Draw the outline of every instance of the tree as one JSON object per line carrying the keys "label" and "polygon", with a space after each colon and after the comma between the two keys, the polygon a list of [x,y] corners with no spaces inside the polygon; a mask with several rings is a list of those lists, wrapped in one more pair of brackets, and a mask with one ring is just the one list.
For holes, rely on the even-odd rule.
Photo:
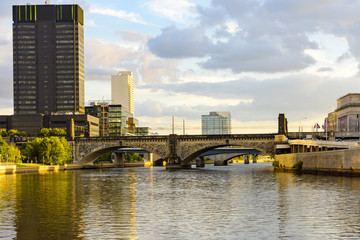
{"label": "tree", "polygon": [[45,136],[45,137],[49,136],[50,130],[49,128],[41,128],[40,133],[39,132],[40,136]]}
{"label": "tree", "polygon": [[66,131],[64,129],[58,128],[42,128],[39,133],[40,136],[48,137],[49,136],[66,136]]}
{"label": "tree", "polygon": [[18,130],[14,129],[9,129],[11,130],[7,131],[7,135],[10,136],[20,136],[20,132]]}
{"label": "tree", "polygon": [[25,159],[30,159],[34,161],[36,158],[40,162],[44,161],[44,163],[49,164],[63,164],[67,162],[70,158],[70,154],[72,150],[66,139],[57,137],[46,137],[41,139],[37,138],[29,142],[24,146],[22,150],[22,154]]}
{"label": "tree", "polygon": [[143,161],[144,160],[143,157],[141,157],[139,153],[126,153],[124,157],[125,157],[125,162],[139,161]]}
{"label": "tree", "polygon": [[53,136],[66,136],[66,131],[64,129],[58,128],[52,128],[54,129],[50,129],[50,135]]}
{"label": "tree", "polygon": [[6,143],[6,141],[1,138],[3,137],[0,137],[0,161],[2,162],[6,161],[13,162],[21,162],[21,155],[19,149],[14,146],[10,144]]}
{"label": "tree", "polygon": [[0,129],[0,136],[2,137],[6,137],[7,135],[7,133],[6,129]]}

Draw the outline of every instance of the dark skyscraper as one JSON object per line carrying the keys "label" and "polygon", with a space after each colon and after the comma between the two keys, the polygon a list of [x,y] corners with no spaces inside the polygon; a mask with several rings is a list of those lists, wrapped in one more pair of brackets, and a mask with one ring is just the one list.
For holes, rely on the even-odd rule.
{"label": "dark skyscraper", "polygon": [[14,114],[31,114],[44,113],[42,114],[73,112],[84,113],[84,44],[83,11],[79,5],[50,5],[29,5],[13,6],[13,66],[14,88]]}

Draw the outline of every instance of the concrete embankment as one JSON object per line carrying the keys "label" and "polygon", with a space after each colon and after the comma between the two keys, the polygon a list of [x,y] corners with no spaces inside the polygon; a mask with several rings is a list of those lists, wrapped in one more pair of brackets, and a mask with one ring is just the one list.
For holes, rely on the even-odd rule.
{"label": "concrete embankment", "polygon": [[[111,163],[102,163],[100,164],[90,164],[84,165],[80,164],[76,164],[54,165],[32,166],[20,167],[15,166],[17,165],[0,165],[0,174],[9,174],[30,173],[36,173],[59,171],[71,170],[82,169],[88,169],[109,168],[113,168],[118,167]],[[143,167],[145,163],[126,163],[125,162],[124,167]]]}
{"label": "concrete embankment", "polygon": [[360,176],[360,147],[355,149],[341,150],[318,152],[298,153],[290,154],[286,154],[276,155],[275,158],[274,166],[276,170],[291,171],[295,171],[317,173],[326,173],[340,175],[353,175]]}

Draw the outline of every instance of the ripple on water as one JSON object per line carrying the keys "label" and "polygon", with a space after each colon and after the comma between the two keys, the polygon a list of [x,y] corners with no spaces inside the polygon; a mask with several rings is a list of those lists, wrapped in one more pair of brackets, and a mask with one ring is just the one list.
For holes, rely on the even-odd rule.
{"label": "ripple on water", "polygon": [[[162,168],[143,168],[73,171],[39,175],[21,175],[17,178],[0,175],[0,232],[2,237],[9,238],[27,236],[31,239],[50,239],[50,236],[61,236],[67,239],[250,239],[360,239],[360,179],[352,178],[306,175],[298,175],[290,173],[274,173],[270,164],[234,164],[230,166],[216,167],[207,165],[205,169],[197,169],[169,172]],[[30,225],[31,221],[42,223]]]}

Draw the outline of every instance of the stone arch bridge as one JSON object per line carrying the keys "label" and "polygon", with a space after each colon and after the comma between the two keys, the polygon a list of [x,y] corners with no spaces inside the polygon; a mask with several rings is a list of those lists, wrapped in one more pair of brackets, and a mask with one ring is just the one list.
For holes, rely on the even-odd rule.
{"label": "stone arch bridge", "polygon": [[243,134],[221,135],[180,135],[172,134],[167,136],[129,136],[109,137],[87,138],[76,138],[74,144],[74,161],[81,164],[92,163],[98,157],[108,152],[123,148],[130,147],[141,148],[154,154],[154,161],[161,159],[167,162],[167,168],[191,168],[191,161],[205,152],[215,148],[227,146],[242,146],[256,149],[266,154],[274,154],[276,146],[275,138],[275,134]]}

